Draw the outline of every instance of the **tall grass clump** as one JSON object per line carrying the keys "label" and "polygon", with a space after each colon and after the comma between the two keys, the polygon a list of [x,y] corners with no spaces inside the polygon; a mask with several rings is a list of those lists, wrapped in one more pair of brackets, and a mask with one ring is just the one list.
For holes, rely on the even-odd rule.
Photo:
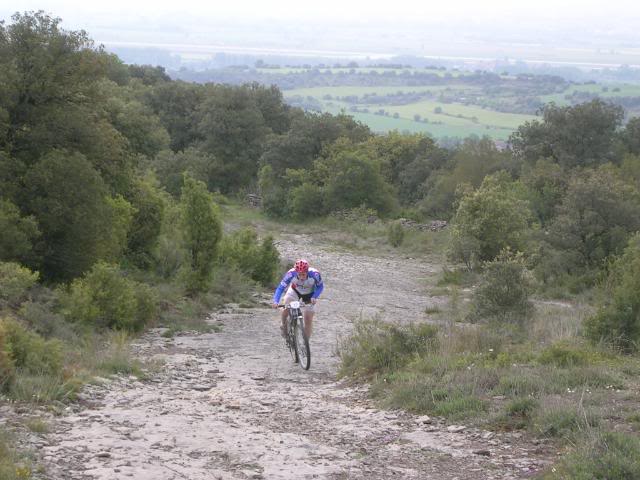
{"label": "tall grass clump", "polygon": [[542,480],[627,480],[640,478],[640,439],[635,435],[617,432],[600,432],[596,430],[568,455],[542,475]]}
{"label": "tall grass clump", "polygon": [[403,326],[388,324],[378,320],[362,320],[355,324],[353,334],[340,344],[340,354],[342,361],[340,373],[345,376],[369,376],[391,370],[397,369],[407,364],[414,356],[423,354],[435,348],[437,344],[437,328],[431,325],[425,324]]}
{"label": "tall grass clump", "polygon": [[141,331],[157,314],[157,309],[155,296],[151,288],[144,284],[125,278],[121,271],[115,266],[100,262],[95,265],[84,277],[76,280],[72,283],[68,294],[63,296],[63,313],[68,320],[93,327],[133,331]]}
{"label": "tall grass clump", "polygon": [[24,453],[21,454],[15,450],[15,440],[12,434],[5,429],[5,427],[0,425],[0,479],[5,480],[27,480],[32,478],[32,470],[31,463],[26,457]]}

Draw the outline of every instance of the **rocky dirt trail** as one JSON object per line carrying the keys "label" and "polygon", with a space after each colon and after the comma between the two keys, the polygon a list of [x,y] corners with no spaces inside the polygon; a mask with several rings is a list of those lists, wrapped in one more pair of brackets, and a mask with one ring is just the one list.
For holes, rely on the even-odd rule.
{"label": "rocky dirt trail", "polygon": [[525,478],[549,463],[538,447],[515,435],[491,433],[472,428],[454,428],[439,421],[401,412],[377,410],[366,396],[366,390],[336,380],[337,358],[335,353],[338,337],[347,333],[358,316],[378,315],[387,320],[423,318],[425,307],[434,301],[425,294],[425,278],[437,274],[437,267],[395,257],[377,258],[336,250],[308,236],[289,235],[282,238],[278,245],[285,259],[305,255],[323,274],[327,287],[319,305],[315,332],[312,338],[312,365],[308,373],[294,364],[279,335],[277,313],[265,307],[253,309],[232,308],[211,315],[210,321],[223,326],[220,333],[179,335],[170,340],[151,330],[134,345],[137,355],[146,360],[162,360],[163,366],[146,381],[123,377],[107,379],[101,384],[89,386],[83,391],[83,406],[58,419],[53,430],[39,446],[39,454],[51,479],[259,479],[419,479],[502,479]]}

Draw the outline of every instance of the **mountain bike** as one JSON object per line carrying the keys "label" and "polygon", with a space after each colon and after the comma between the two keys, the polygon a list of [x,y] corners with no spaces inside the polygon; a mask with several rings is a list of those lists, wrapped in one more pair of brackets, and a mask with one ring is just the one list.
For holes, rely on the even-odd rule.
{"label": "mountain bike", "polygon": [[305,320],[301,309],[306,305],[299,301],[293,301],[288,305],[280,307],[288,310],[287,318],[285,342],[293,358],[295,363],[299,363],[302,368],[306,370],[310,369],[311,355],[309,341],[305,332]]}

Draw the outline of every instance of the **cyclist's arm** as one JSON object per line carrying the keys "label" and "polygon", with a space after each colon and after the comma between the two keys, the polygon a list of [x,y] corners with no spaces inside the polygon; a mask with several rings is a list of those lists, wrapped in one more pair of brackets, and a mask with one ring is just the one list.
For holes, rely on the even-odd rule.
{"label": "cyclist's arm", "polygon": [[273,304],[278,304],[280,301],[282,295],[289,285],[295,276],[294,271],[290,270],[283,277],[277,288],[274,293],[273,298]]}
{"label": "cyclist's arm", "polygon": [[312,275],[316,283],[311,298],[317,299],[320,295],[322,292],[324,288],[324,286],[320,273],[316,271],[312,272],[310,272],[310,275]]}

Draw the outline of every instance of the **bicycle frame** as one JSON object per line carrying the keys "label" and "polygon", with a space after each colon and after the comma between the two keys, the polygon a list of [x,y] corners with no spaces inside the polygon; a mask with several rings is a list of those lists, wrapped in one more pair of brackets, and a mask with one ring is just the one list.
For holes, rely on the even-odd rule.
{"label": "bicycle frame", "polygon": [[308,305],[299,301],[291,301],[289,304],[279,307],[288,310],[286,338],[286,343],[293,357],[295,363],[299,363],[303,369],[308,370],[310,365],[310,356],[311,354],[308,339],[304,333],[305,324],[302,309]]}

